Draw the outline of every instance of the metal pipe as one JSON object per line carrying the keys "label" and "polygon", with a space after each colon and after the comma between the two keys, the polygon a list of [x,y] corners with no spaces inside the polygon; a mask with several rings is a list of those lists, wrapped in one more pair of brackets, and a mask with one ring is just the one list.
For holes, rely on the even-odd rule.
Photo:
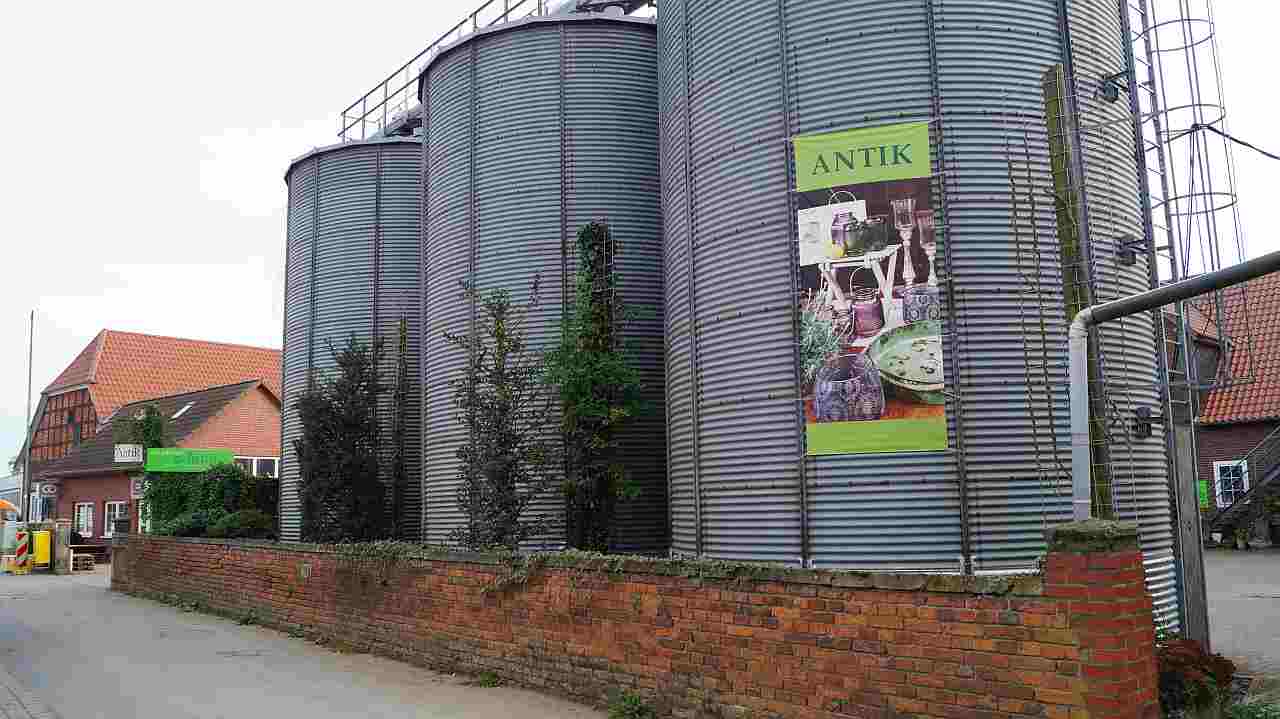
{"label": "metal pipe", "polygon": [[1089,335],[1092,327],[1123,317],[1155,309],[1256,278],[1280,270],[1280,250],[1219,271],[1201,275],[1116,300],[1087,307],[1077,314],[1069,328],[1069,366],[1072,454],[1073,515],[1075,519],[1088,519],[1091,515],[1091,475],[1089,409],[1089,390],[1087,372]]}
{"label": "metal pipe", "polygon": [[32,427],[31,406],[33,366],[34,330],[34,308],[30,312],[29,335],[28,384],[27,390],[26,423],[27,430],[25,446],[25,455],[23,463],[23,471],[22,490],[19,497],[19,503],[24,505],[19,507],[21,517],[29,522],[32,502],[30,497],[31,485],[31,467],[32,445],[34,434]]}

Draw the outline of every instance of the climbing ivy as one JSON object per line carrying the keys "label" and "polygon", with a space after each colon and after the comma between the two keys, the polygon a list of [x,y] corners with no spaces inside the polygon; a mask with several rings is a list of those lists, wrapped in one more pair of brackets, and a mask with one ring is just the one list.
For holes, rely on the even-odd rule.
{"label": "climbing ivy", "polygon": [[566,503],[567,541],[571,547],[596,551],[608,551],[610,530],[619,500],[635,499],[639,488],[627,480],[625,470],[617,455],[619,431],[644,410],[639,372],[630,361],[621,339],[629,316],[621,296],[613,266],[614,247],[607,224],[593,221],[579,229],[576,245],[577,270],[572,301],[563,321],[560,345],[548,353],[546,379],[558,395],[561,412],[560,430],[564,440],[564,472],[563,491]]}

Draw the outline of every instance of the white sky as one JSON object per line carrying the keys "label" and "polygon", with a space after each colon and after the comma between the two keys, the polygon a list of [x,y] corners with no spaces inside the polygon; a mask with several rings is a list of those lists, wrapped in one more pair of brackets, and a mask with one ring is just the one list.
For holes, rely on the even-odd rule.
{"label": "white sky", "polygon": [[[280,347],[282,319],[283,251],[286,194],[282,176],[291,158],[334,141],[338,111],[480,3],[476,0],[425,2],[383,6],[295,0],[231,0],[214,4],[143,2],[7,2],[0,25],[0,137],[0,258],[4,259],[0,302],[0,460],[17,453],[23,433],[27,370],[27,312],[37,309],[33,392],[37,394],[103,328]],[[1273,129],[1274,28],[1280,25],[1280,4],[1227,0],[1216,7],[1232,133],[1279,153],[1280,139]],[[1275,162],[1239,149],[1239,184],[1250,256],[1280,247],[1268,228]]]}

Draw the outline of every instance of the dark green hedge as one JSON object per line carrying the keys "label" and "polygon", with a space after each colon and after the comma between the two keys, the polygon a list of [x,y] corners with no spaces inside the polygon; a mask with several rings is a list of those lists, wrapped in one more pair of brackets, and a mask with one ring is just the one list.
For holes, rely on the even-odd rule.
{"label": "dark green hedge", "polygon": [[[274,518],[278,494],[278,479],[250,476],[236,464],[224,464],[213,467],[201,474],[153,474],[148,476],[143,497],[144,517],[150,521],[152,533],[176,536],[210,536],[205,533],[212,527],[218,527],[218,531],[239,531],[238,519],[250,519],[246,530],[259,539],[274,535]],[[263,516],[271,519],[270,531],[263,529]],[[223,520],[230,515],[236,515],[236,519]]]}

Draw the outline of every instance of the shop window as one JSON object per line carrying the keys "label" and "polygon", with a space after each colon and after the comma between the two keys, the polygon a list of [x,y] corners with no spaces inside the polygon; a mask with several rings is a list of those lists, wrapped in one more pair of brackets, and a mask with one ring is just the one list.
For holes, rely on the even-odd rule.
{"label": "shop window", "polygon": [[123,501],[109,501],[104,503],[104,531],[103,536],[109,538],[113,536],[116,521],[122,519],[128,519],[128,503]]}
{"label": "shop window", "polygon": [[94,520],[94,503],[76,503],[74,506],[74,514],[73,527],[77,533],[86,538],[93,536]]}

